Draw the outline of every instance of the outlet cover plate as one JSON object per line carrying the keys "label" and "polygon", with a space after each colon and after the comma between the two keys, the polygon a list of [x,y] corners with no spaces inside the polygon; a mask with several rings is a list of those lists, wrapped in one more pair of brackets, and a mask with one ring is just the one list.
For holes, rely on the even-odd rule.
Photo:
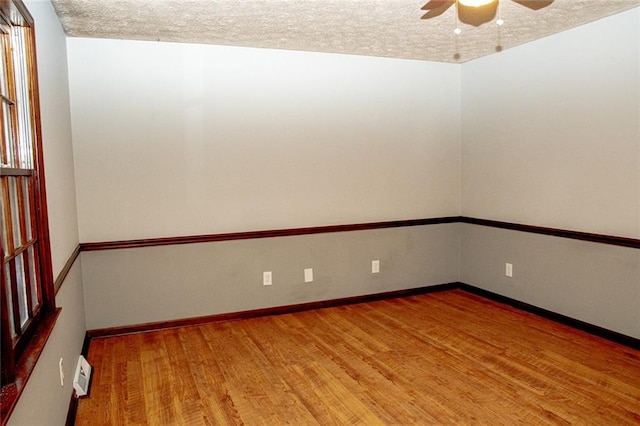
{"label": "outlet cover plate", "polygon": [[508,277],[513,277],[513,265],[510,263],[506,263],[505,266],[505,275]]}
{"label": "outlet cover plate", "polygon": [[306,283],[313,282],[313,269],[311,268],[306,268],[308,269],[304,269],[304,282]]}

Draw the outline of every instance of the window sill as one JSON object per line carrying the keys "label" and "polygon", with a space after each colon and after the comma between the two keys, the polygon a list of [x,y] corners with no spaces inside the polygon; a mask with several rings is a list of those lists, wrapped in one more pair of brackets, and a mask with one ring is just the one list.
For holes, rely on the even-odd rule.
{"label": "window sill", "polygon": [[14,383],[3,386],[0,393],[0,403],[1,407],[0,416],[2,426],[6,425],[10,416],[14,409],[20,396],[24,389],[29,378],[30,377],[52,331],[62,308],[57,308],[45,317],[38,327],[19,360],[16,369],[16,378]]}

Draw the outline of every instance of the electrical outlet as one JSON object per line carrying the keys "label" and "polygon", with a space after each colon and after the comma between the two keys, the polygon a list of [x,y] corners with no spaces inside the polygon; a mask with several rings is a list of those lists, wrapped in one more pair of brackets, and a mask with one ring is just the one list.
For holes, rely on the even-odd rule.
{"label": "electrical outlet", "polygon": [[380,261],[378,260],[373,260],[371,266],[371,272],[375,274],[380,272]]}
{"label": "electrical outlet", "polygon": [[263,286],[268,286],[272,285],[272,271],[267,271],[263,272]]}
{"label": "electrical outlet", "polygon": [[513,277],[513,265],[510,263],[506,263],[505,266],[505,275],[508,277]]}
{"label": "electrical outlet", "polygon": [[304,282],[308,283],[309,282],[313,282],[313,269],[311,268],[306,268],[308,269],[304,269]]}

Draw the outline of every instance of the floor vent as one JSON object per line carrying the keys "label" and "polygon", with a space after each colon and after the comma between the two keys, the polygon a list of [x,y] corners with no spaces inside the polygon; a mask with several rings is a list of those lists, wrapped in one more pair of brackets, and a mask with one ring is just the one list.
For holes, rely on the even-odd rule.
{"label": "floor vent", "polygon": [[81,355],[78,360],[74,376],[73,382],[73,386],[76,392],[76,397],[81,397],[87,395],[89,388],[92,369],[90,365],[85,358]]}

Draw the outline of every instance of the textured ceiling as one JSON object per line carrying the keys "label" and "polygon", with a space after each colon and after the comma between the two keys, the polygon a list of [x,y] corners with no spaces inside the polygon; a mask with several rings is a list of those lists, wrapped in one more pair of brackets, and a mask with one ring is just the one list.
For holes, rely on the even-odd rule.
{"label": "textured ceiling", "polygon": [[[431,12],[435,17],[421,20],[426,11],[421,9],[428,0],[128,0],[51,0],[68,36],[183,42],[339,53],[450,62],[463,62],[590,22],[640,5],[640,0],[554,0],[533,0],[527,1],[501,0],[498,6],[493,5],[484,10],[483,18],[475,19],[473,14],[481,11],[460,6],[458,12],[454,0],[431,0],[431,6],[451,6],[437,8]],[[458,15],[464,21],[489,21],[480,25],[471,25],[460,21],[461,35],[454,34]],[[499,12],[504,23],[501,27],[495,24],[494,14]],[[530,8],[550,4],[538,10]]]}

